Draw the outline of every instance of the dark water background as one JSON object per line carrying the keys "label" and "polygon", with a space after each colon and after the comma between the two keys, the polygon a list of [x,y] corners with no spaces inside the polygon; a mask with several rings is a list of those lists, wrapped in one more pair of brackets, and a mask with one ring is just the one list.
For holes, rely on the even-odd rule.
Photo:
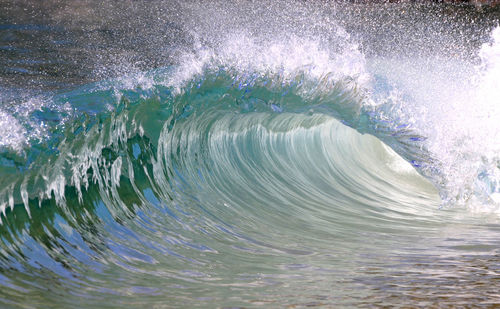
{"label": "dark water background", "polygon": [[[142,71],[175,63],[179,53],[192,49],[193,41],[197,38],[196,29],[190,26],[196,24],[197,4],[172,1],[48,1],[0,1],[0,83],[3,88],[2,95],[23,95],[29,92],[70,88],[79,85],[136,71]],[[490,29],[500,16],[498,7],[484,6],[480,8],[471,4],[442,4],[424,2],[419,3],[377,3],[373,4],[331,3],[324,10],[332,10],[332,19],[336,19],[350,33],[363,39],[363,52],[369,54],[436,53],[448,50],[457,53],[457,46],[463,46],[463,54],[472,46],[476,47],[485,41]],[[227,7],[229,12],[237,10],[239,4],[203,3],[198,6]],[[447,39],[440,42],[428,42],[427,37],[431,34],[448,33]],[[253,11],[266,10],[267,3],[253,6]],[[199,26],[205,26],[201,20]]]}

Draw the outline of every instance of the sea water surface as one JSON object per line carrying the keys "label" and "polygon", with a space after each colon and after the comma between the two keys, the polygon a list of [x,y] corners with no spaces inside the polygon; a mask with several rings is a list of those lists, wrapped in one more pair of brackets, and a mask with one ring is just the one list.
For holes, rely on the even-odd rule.
{"label": "sea water surface", "polygon": [[500,303],[500,48],[499,7],[466,4],[305,2],[292,0],[243,2],[204,1],[84,1],[67,3],[53,0],[44,2],[2,1],[0,9],[0,308],[67,308],[274,307],[489,306]]}

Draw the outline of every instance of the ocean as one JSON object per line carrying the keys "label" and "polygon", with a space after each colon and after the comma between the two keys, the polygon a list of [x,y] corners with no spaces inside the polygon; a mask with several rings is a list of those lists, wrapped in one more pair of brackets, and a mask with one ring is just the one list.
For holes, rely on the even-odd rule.
{"label": "ocean", "polygon": [[495,306],[500,298],[500,7],[467,3],[275,1],[92,1],[1,1],[0,12],[0,308],[177,308],[430,307]]}

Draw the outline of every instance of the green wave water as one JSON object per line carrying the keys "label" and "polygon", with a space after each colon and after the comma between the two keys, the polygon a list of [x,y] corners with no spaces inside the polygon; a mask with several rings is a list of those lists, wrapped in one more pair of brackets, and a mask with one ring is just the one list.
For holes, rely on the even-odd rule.
{"label": "green wave water", "polygon": [[[477,65],[468,59],[385,55],[369,56],[341,26],[329,21],[327,29],[313,27],[303,36],[291,35],[272,40],[242,30],[235,36],[213,31],[221,37],[182,54],[177,64],[87,84],[76,89],[8,99],[0,107],[0,212],[0,306],[9,308],[228,307],[349,307],[407,305],[412,307],[486,305],[498,304],[498,181],[498,68],[499,28],[477,49]],[[230,21],[214,21],[213,28],[230,26]],[[325,40],[319,39],[315,31],[332,35]],[[307,12],[305,17],[324,18]]]}

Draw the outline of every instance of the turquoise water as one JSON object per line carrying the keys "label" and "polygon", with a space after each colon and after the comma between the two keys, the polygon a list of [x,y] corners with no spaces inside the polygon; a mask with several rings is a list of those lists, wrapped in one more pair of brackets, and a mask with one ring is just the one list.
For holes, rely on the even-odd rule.
{"label": "turquoise water", "polygon": [[[52,62],[12,75],[4,71],[0,110],[0,264],[1,306],[10,308],[227,307],[350,307],[407,305],[414,307],[498,304],[498,266],[500,182],[499,151],[500,28],[495,25],[496,9],[469,6],[393,4],[377,5],[299,3],[285,2],[227,5],[223,3],[169,4],[158,2],[130,10],[138,18],[126,29],[116,7],[87,2],[81,7],[41,8],[57,22],[46,26],[3,26],[3,39],[18,36],[9,46],[37,43],[31,31],[52,34],[61,45],[42,57],[53,58],[71,48],[70,65],[61,57],[59,73],[51,75]],[[26,57],[41,57],[41,51],[12,52],[9,48],[9,65]],[[169,39],[148,55],[141,42],[157,42],[164,31]],[[92,56],[79,52],[89,48],[88,42],[99,44]],[[107,50],[117,58],[104,60],[100,53]],[[158,18],[158,28],[150,28],[152,16]],[[119,38],[138,48],[120,45]]]}

